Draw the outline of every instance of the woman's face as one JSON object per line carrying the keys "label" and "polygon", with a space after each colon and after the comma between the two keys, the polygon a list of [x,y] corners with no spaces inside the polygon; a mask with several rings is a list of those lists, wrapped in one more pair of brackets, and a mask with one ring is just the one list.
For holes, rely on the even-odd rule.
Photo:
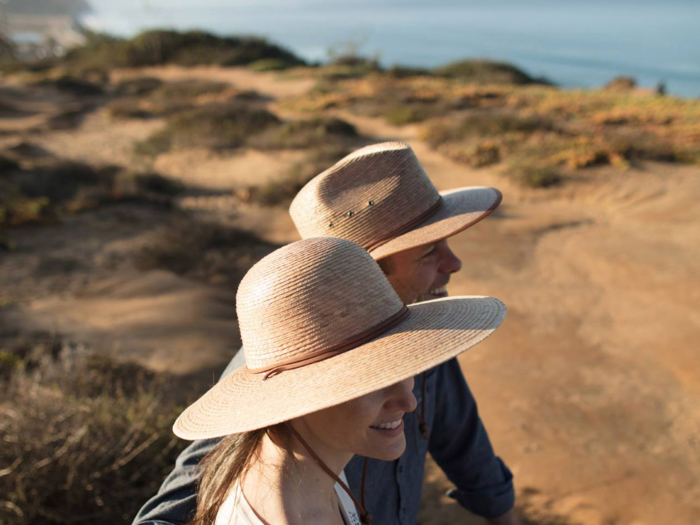
{"label": "woman's face", "polygon": [[395,460],[402,454],[406,446],[403,418],[405,413],[415,410],[417,403],[412,391],[415,380],[411,378],[385,388],[339,405],[310,414],[294,420],[294,425],[313,449],[323,457],[328,457],[332,454],[355,454],[383,460]]}

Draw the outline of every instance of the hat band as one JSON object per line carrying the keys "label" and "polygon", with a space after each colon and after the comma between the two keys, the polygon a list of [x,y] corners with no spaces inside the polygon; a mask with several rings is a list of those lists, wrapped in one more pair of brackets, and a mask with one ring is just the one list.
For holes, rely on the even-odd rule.
{"label": "hat band", "polygon": [[366,330],[328,348],[323,349],[304,356],[300,358],[295,358],[280,362],[268,367],[253,369],[246,367],[246,372],[253,374],[265,374],[263,381],[281,372],[298,368],[330,358],[355,348],[390,330],[409,316],[411,310],[404,304],[399,311],[380,323]]}
{"label": "hat band", "polygon": [[427,210],[408,222],[397,228],[381,240],[371,242],[362,246],[369,252],[385,244],[395,238],[408,232],[428,219],[438,212],[442,208],[443,202],[442,196],[439,196],[438,200]]}

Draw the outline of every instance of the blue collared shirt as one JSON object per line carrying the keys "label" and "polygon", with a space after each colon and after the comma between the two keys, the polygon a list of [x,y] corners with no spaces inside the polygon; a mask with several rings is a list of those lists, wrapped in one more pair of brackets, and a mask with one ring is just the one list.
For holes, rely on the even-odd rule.
{"label": "blue collared shirt", "polygon": [[[419,430],[416,412],[406,414],[404,423],[407,447],[403,455],[396,461],[369,460],[365,494],[366,507],[372,515],[374,523],[381,525],[416,525],[420,505],[425,461],[428,451],[456,488],[455,497],[460,504],[472,512],[487,518],[498,517],[509,511],[515,505],[511,472],[494,453],[478,413],[476,404],[455,358],[427,372],[426,387],[425,419],[429,426],[429,441],[424,440]],[[166,479],[156,495],[143,506],[134,520],[133,525],[178,525],[189,522],[196,509],[197,464],[216,445],[218,440],[194,441],[181,453],[172,472]],[[351,490],[359,498],[364,458],[355,456],[345,469]],[[245,363],[243,353],[239,351],[225,371],[224,376]],[[414,391],[420,412],[423,376],[417,376]]]}

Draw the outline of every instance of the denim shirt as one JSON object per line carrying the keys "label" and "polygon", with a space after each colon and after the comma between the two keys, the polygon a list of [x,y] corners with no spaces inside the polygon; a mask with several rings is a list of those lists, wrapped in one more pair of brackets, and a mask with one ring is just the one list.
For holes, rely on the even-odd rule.
{"label": "denim shirt", "polygon": [[[396,461],[369,460],[365,493],[366,507],[377,525],[416,525],[420,505],[426,455],[428,451],[457,489],[453,495],[461,505],[475,514],[488,518],[498,517],[509,511],[515,505],[511,472],[494,453],[487,434],[479,417],[476,404],[455,358],[427,372],[426,387],[425,419],[429,426],[429,441],[423,438],[419,430],[416,412],[406,414],[404,422],[407,447],[403,455]],[[181,453],[174,469],[164,482],[156,495],[143,506],[134,520],[133,525],[178,525],[186,523],[193,517],[196,507],[197,464],[217,444],[218,440],[194,441]],[[355,456],[345,469],[351,491],[359,498],[364,458]],[[223,377],[245,363],[243,353],[239,351],[224,372]],[[420,412],[423,376],[416,376],[414,391]]]}

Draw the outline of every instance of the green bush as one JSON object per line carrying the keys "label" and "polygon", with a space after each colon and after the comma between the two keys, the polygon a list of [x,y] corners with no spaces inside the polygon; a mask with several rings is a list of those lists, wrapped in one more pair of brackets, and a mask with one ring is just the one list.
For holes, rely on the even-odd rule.
{"label": "green bush", "polygon": [[173,197],[184,191],[184,187],[177,182],[154,173],[136,173],[127,171],[117,166],[107,166],[99,168],[78,162],[50,159],[49,161],[43,160],[31,169],[18,168],[0,176],[0,226],[11,226],[33,222],[51,222],[56,220],[62,212],[75,213],[107,203],[125,199],[137,199],[155,203],[168,205]]}
{"label": "green bush", "polygon": [[66,92],[79,97],[86,96],[91,96],[104,94],[104,90],[102,86],[96,83],[67,75],[54,79],[46,79],[39,81],[36,85],[43,87],[52,87],[61,91]]}
{"label": "green bush", "polygon": [[292,166],[284,178],[280,180],[270,182],[262,186],[249,188],[249,200],[265,206],[271,206],[288,205],[305,184],[314,177],[327,169],[351,152],[350,150],[340,147],[326,147],[321,149],[314,151],[303,161]]}
{"label": "green bush", "polygon": [[520,69],[510,64],[480,59],[469,59],[454,62],[432,70],[435,76],[457,79],[470,83],[487,84],[511,84],[520,85],[536,83],[540,83],[543,81],[535,79]]}
{"label": "green bush", "polygon": [[140,155],[152,156],[172,150],[201,147],[215,149],[235,148],[241,146],[251,137],[279,124],[279,120],[276,116],[264,109],[253,109],[240,105],[214,105],[204,106],[171,116],[165,128],[143,142],[136,144],[135,152]]}
{"label": "green bush", "polygon": [[289,121],[278,127],[271,128],[266,132],[250,140],[251,145],[259,148],[274,149],[308,148],[329,146],[340,141],[357,138],[358,134],[355,127],[344,120],[332,117],[317,117],[317,118]]}
{"label": "green bush", "polygon": [[428,69],[424,68],[410,67],[396,65],[387,70],[387,74],[395,78],[407,78],[419,76],[430,76],[432,72]]}
{"label": "green bush", "polygon": [[553,123],[546,119],[535,117],[526,117],[515,115],[485,113],[481,114],[474,114],[464,118],[458,122],[436,122],[424,130],[423,137],[432,147],[437,147],[447,142],[484,137],[494,137],[512,133],[530,134],[539,131],[551,131],[554,127]]}
{"label": "green bush", "polygon": [[234,288],[250,267],[261,258],[278,247],[261,239],[252,232],[212,222],[199,221],[185,215],[175,219],[168,225],[152,244],[144,247],[137,257],[137,266],[142,269],[166,269],[175,273],[208,282],[225,283]]}
{"label": "green bush", "polygon": [[520,183],[527,187],[534,188],[546,188],[557,184],[562,180],[558,170],[555,166],[532,164],[522,164],[511,169],[511,175],[515,177]]}
{"label": "green bush", "polygon": [[295,63],[287,61],[289,60],[278,58],[267,58],[265,59],[261,59],[251,63],[249,67],[254,71],[260,72],[275,71],[279,71],[287,69],[299,65]]}
{"label": "green bush", "polygon": [[111,101],[106,108],[109,115],[115,119],[143,119],[151,117],[152,113],[144,108],[142,100],[138,97],[131,96],[131,97],[118,98]]}
{"label": "green bush", "polygon": [[115,86],[115,94],[118,96],[136,96],[148,94],[159,88],[163,85],[163,81],[157,78],[151,77],[139,77],[122,81]]}
{"label": "green bush", "polygon": [[187,66],[202,65],[220,65],[224,66],[245,65],[264,59],[279,59],[293,65],[302,65],[303,61],[289,51],[262,38],[250,37],[222,37],[201,31],[182,32],[170,30],[148,30],[129,40],[119,39],[99,34],[91,34],[85,46],[71,50],[61,63],[68,69],[81,75],[96,70],[108,71],[120,67],[139,67],[170,64]]}
{"label": "green bush", "polygon": [[408,124],[421,122],[440,113],[435,104],[403,104],[396,106],[391,106],[385,111],[384,115],[386,120],[393,125],[398,126],[402,126]]}

